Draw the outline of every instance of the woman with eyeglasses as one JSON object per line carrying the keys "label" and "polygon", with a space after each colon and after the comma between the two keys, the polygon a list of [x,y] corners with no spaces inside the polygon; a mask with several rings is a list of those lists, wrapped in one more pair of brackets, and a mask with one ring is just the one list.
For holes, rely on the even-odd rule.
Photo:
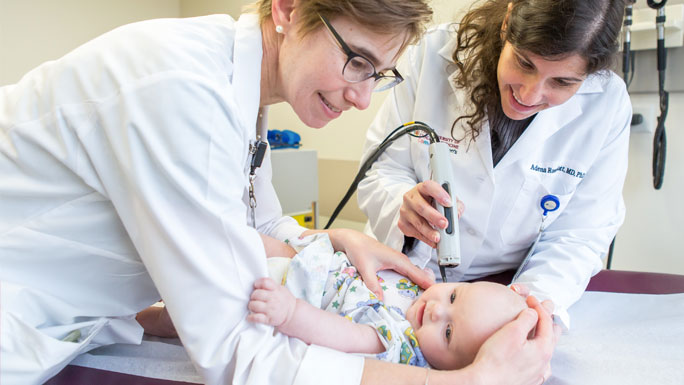
{"label": "woman with eyeglasses", "polygon": [[[553,300],[559,320],[570,326],[566,309],[580,298],[592,275],[600,271],[604,255],[624,218],[625,210],[621,194],[627,167],[631,106],[623,81],[609,69],[616,53],[625,4],[623,0],[483,0],[472,5],[459,24],[445,25],[428,32],[420,43],[405,54],[406,61],[399,68],[406,81],[392,91],[367,134],[367,152],[399,123],[415,120],[426,122],[449,144],[455,181],[454,192],[465,207],[459,223],[462,263],[446,271],[448,281],[470,280],[508,270],[519,270],[514,282],[539,298]],[[434,199],[450,207],[447,193],[429,178],[428,148],[422,138],[406,137],[387,148],[358,187],[359,202],[377,239],[398,250],[404,249],[415,264],[438,270],[435,246],[439,238],[438,228],[446,228],[446,218],[429,204]]]}
{"label": "woman with eyeglasses", "polygon": [[[152,316],[169,317],[194,364],[207,384],[318,384],[324,378],[340,384],[499,383],[515,374],[514,385],[535,383],[547,367],[554,340],[550,314],[538,303],[490,340],[473,367],[450,373],[390,365],[309,345],[245,321],[253,281],[267,275],[264,247],[259,232],[281,240],[309,233],[290,218],[284,218],[270,179],[270,157],[260,140],[266,140],[266,106],[286,101],[306,125],[320,128],[349,108],[366,109],[372,91],[390,88],[402,80],[394,62],[407,45],[418,38],[432,13],[424,0],[262,0],[257,3],[258,14],[245,14],[236,21],[225,15],[183,19],[161,19],[127,25],[96,38],[59,59],[36,67],[16,84],[0,88],[0,280],[1,383],[39,384],[56,374],[77,355],[99,346],[115,343],[139,343],[143,332],[134,315],[163,297],[167,310]],[[428,274],[412,265],[405,256],[362,234],[344,229],[327,231],[334,246],[351,257],[364,277],[379,291],[375,271],[392,267],[424,287],[432,284]],[[537,338],[526,340],[536,323]]]}

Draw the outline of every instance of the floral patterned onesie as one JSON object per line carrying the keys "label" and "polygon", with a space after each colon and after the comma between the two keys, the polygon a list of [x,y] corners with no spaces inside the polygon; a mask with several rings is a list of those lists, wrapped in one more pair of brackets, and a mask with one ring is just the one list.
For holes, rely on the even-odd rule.
{"label": "floral patterned onesie", "polygon": [[[429,366],[424,358],[410,324],[404,316],[406,310],[422,291],[417,285],[392,270],[378,272],[378,277],[383,289],[384,301],[380,301],[365,285],[356,270],[351,264],[344,253],[334,251],[327,234],[317,234],[301,239],[288,240],[289,244],[299,252],[292,260],[284,258],[268,258],[272,277],[286,286],[296,297],[301,298],[315,306],[341,315],[354,322],[373,326],[386,348],[384,353],[367,355],[381,360],[424,367]],[[282,264],[279,272],[274,272],[278,263]]]}

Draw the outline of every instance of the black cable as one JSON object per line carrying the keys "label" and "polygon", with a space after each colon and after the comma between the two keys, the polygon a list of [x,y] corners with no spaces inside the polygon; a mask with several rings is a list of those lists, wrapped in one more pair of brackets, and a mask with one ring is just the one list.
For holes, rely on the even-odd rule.
{"label": "black cable", "polygon": [[613,240],[610,245],[609,248],[607,259],[606,269],[609,270],[611,269],[612,261],[616,237],[614,237]]}
{"label": "black cable", "polygon": [[647,3],[649,7],[656,10],[661,8],[664,7],[667,0],[655,1],[657,0],[647,0]]}
{"label": "black cable", "polygon": [[653,180],[654,188],[657,190],[661,188],[663,183],[664,177],[666,158],[667,145],[665,125],[665,120],[668,112],[669,94],[667,91],[662,91],[660,98],[660,106],[661,114],[657,120],[657,126],[654,133],[653,154]]}
{"label": "black cable", "polygon": [[[623,25],[624,34],[623,47],[623,78],[627,89],[629,89],[635,73],[635,55],[631,51],[631,27],[633,23],[633,5],[636,0],[627,0],[625,8],[625,15]],[[610,270],[613,256],[615,241],[615,236],[610,245],[607,256],[607,269]]]}
{"label": "black cable", "polygon": [[404,135],[409,134],[415,130],[422,130],[430,139],[431,143],[439,142],[439,138],[433,129],[423,122],[417,121],[413,121],[400,126],[395,129],[382,141],[361,166],[352,183],[342,199],[333,212],[324,229],[328,229],[344,207],[355,191],[358,185],[372,165],[387,148],[395,141]]}
{"label": "black cable", "polygon": [[[623,25],[624,27],[623,56],[623,76],[627,90],[630,88],[635,72],[635,54],[631,50],[631,27],[633,23],[633,5],[636,0],[627,0],[625,8],[625,16]],[[615,236],[610,245],[607,256],[607,270],[611,269],[613,255],[616,238]]]}
{"label": "black cable", "polygon": [[628,83],[627,82],[627,87],[628,89],[632,82],[633,81],[634,75],[636,71],[634,70],[635,66],[635,56],[636,56],[633,52],[630,54],[631,62],[631,68],[632,68]]}
{"label": "black cable", "polygon": [[631,82],[629,79],[631,59],[633,55],[632,55],[630,50],[631,36],[631,30],[633,9],[633,5],[631,3],[625,6],[625,14],[623,26],[624,26],[623,54],[623,75],[625,83],[628,88]]}
{"label": "black cable", "polygon": [[659,2],[655,0],[647,0],[647,3],[650,8],[657,10],[656,22],[658,34],[657,47],[657,64],[659,84],[659,95],[660,115],[657,120],[657,126],[654,134],[653,153],[653,166],[652,170],[653,176],[653,184],[655,189],[661,189],[664,178],[666,154],[666,139],[665,122],[667,115],[669,104],[669,94],[665,89],[666,52],[664,38],[665,13],[664,8],[667,0],[663,0]]}

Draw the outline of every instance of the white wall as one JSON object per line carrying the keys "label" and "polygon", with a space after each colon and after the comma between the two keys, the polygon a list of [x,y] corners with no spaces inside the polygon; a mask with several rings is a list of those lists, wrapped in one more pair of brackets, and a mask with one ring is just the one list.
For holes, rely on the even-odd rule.
{"label": "white wall", "polygon": [[43,62],[58,58],[83,43],[118,26],[140,20],[164,17],[178,17],[180,13],[180,0],[21,0],[0,0],[0,85],[15,83],[22,75]]}
{"label": "white wall", "polygon": [[[626,219],[617,236],[612,268],[616,269],[661,272],[665,273],[684,274],[684,202],[681,195],[684,190],[684,106],[684,93],[671,93],[669,99],[670,105],[665,125],[667,134],[667,155],[663,186],[660,190],[653,189],[652,174],[653,133],[632,133],[630,141],[629,169],[623,193],[627,209]],[[649,102],[657,105],[658,99],[657,94],[636,94],[631,96],[633,103]]]}

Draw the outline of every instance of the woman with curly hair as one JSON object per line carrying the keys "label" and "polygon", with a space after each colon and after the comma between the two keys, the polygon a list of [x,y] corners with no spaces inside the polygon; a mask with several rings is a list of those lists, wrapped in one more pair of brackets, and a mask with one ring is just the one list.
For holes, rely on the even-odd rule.
{"label": "woman with curly hair", "polygon": [[[206,384],[317,384],[325,382],[339,384],[426,383],[426,370],[369,360],[306,344],[247,321],[247,306],[254,281],[267,275],[266,252],[259,233],[282,240],[308,234],[292,218],[284,217],[271,182],[270,154],[265,147],[267,106],[280,102],[289,103],[304,124],[318,129],[351,108],[367,109],[372,91],[388,89],[403,81],[394,64],[406,46],[419,38],[432,13],[425,0],[259,0],[256,13],[246,13],[237,20],[225,15],[143,21],[117,28],[26,74],[18,83],[0,89],[0,384],[43,384],[79,354],[112,343],[140,343],[144,328],[163,323],[179,336],[189,356]],[[460,371],[430,371],[430,383],[498,383],[515,373],[518,384],[535,384],[548,366],[554,340],[550,315],[536,302],[489,343],[473,365]],[[343,229],[327,231],[334,247],[350,255],[359,271],[372,282],[378,269],[392,268],[405,273],[424,287],[431,284],[428,273],[413,266],[406,257],[363,234]],[[165,301],[165,310],[134,316],[161,298]],[[535,339],[526,338],[539,319]],[[259,169],[257,154],[265,156]]]}
{"label": "woman with curly hair", "polygon": [[[621,194],[626,173],[631,111],[630,100],[622,80],[609,69],[616,52],[625,3],[621,0],[485,0],[474,5],[458,24],[442,25],[428,32],[421,42],[407,52],[399,69],[407,80],[392,92],[367,133],[366,154],[396,126],[414,119],[428,123],[450,146],[455,182],[454,193],[466,207],[460,219],[461,265],[446,272],[449,281],[469,280],[513,269],[519,269],[513,281],[539,298],[554,301],[557,315],[568,326],[567,308],[579,299],[589,281],[602,267],[602,258],[623,221],[625,210]],[[446,228],[446,218],[430,205],[432,198],[449,207],[452,203],[443,189],[430,179],[427,142],[421,137],[407,136],[397,141],[378,159],[359,187],[359,202],[369,219],[370,229],[379,240],[400,251],[403,246],[415,264],[438,270],[434,248],[440,238],[437,228]],[[552,212],[540,206],[541,199],[550,195],[557,208]],[[526,258],[539,235],[537,244]]]}

